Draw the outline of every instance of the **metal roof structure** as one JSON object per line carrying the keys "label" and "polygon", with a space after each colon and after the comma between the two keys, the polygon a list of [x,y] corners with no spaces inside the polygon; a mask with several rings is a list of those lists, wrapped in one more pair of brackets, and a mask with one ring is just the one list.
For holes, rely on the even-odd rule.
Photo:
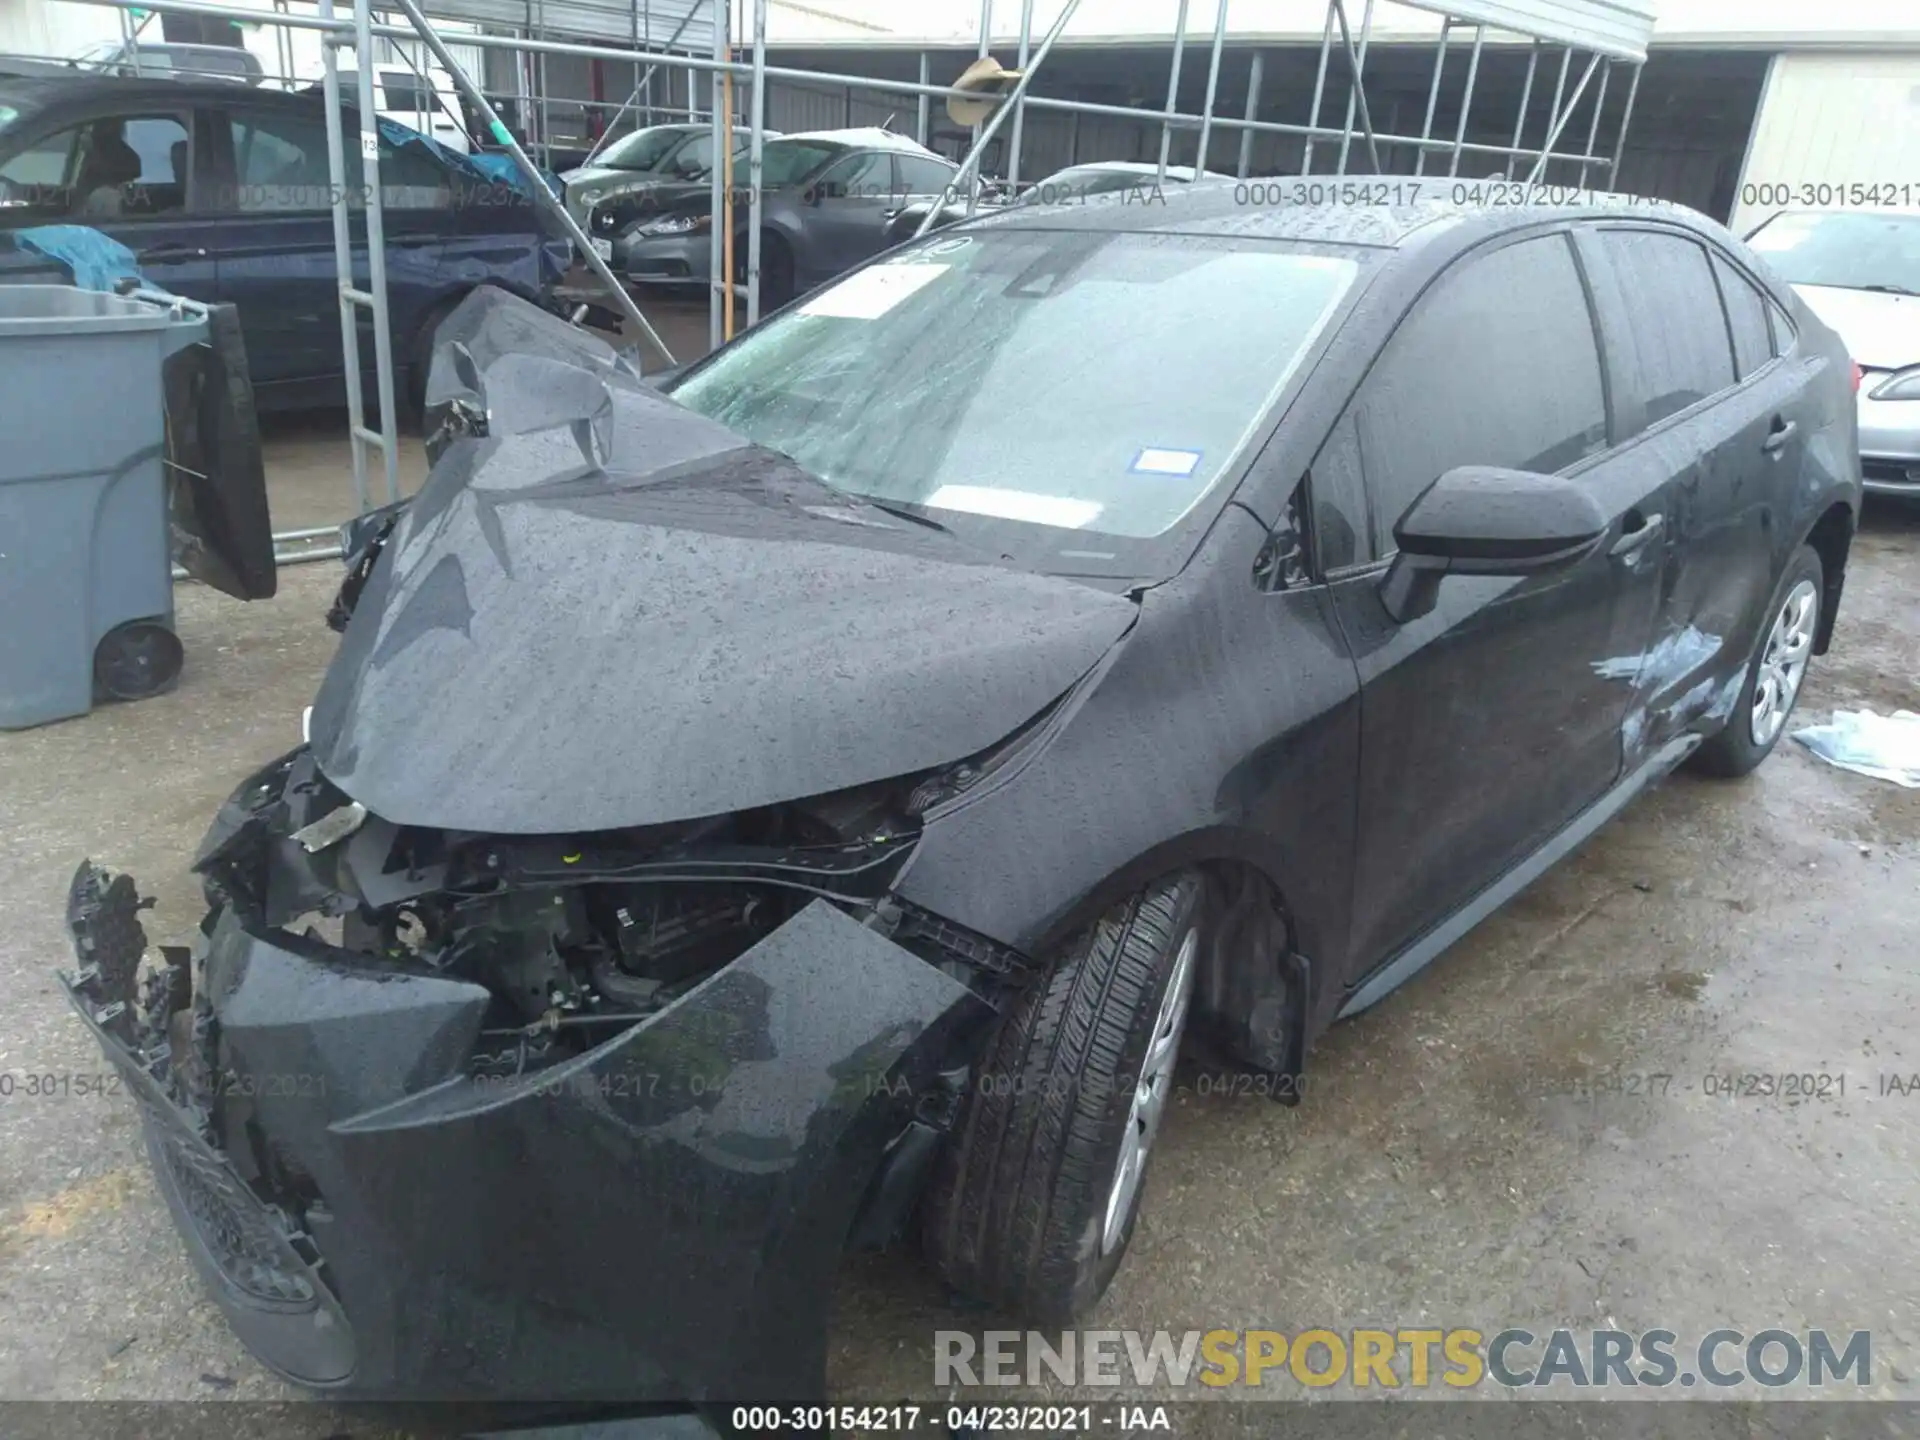
{"label": "metal roof structure", "polygon": [[712,53],[716,29],[714,0],[429,0],[420,8],[430,20],[467,22],[492,29],[561,38],[591,39],[623,43],[650,50],[668,49],[703,54]]}

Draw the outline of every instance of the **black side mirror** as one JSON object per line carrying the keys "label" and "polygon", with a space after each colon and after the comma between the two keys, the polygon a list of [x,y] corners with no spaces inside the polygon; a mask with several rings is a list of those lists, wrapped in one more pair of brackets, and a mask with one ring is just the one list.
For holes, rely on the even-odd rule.
{"label": "black side mirror", "polygon": [[1393,529],[1399,551],[1382,582],[1379,596],[1395,623],[1406,623],[1432,611],[1441,579],[1448,574],[1523,576],[1569,564],[1588,554],[1609,528],[1608,518],[1588,488],[1578,482],[1531,472],[1475,466],[1448,470],[1415,500]]}

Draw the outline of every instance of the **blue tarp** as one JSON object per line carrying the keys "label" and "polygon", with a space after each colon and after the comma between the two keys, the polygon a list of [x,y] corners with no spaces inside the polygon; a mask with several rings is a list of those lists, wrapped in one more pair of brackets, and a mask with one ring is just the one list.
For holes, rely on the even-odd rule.
{"label": "blue tarp", "polygon": [[47,225],[9,231],[15,247],[48,257],[66,265],[72,274],[74,284],[85,289],[110,292],[119,280],[129,277],[142,280],[134,252],[104,233],[86,226],[72,225]]}
{"label": "blue tarp", "polygon": [[[466,157],[469,163],[478,168],[493,181],[510,184],[524,195],[530,188],[523,173],[511,154],[500,152],[481,152]],[[543,181],[555,196],[563,195],[564,187],[557,175],[543,169],[540,173]]]}

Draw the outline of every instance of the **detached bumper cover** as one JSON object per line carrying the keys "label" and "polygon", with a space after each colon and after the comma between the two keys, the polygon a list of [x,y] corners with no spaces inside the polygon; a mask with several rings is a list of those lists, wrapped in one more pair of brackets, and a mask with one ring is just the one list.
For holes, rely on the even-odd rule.
{"label": "detached bumper cover", "polygon": [[154,1169],[196,1266],[244,1342],[270,1367],[303,1384],[371,1397],[565,1401],[805,1401],[821,1397],[833,1279],[849,1223],[887,1145],[900,1135],[955,1037],[985,1014],[984,1003],[934,967],[819,901],[659,1014],[564,1064],[505,1081],[478,1082],[466,1073],[488,994],[465,981],[356,967],[356,956],[283,932],[250,933],[231,912],[215,912],[195,981],[194,1025],[218,1053],[205,1111],[181,1103],[162,1080],[168,1059],[109,991],[132,973],[126,946],[142,945],[130,882],[106,888],[83,866],[69,919],[83,968],[64,980],[70,998],[139,1103]]}

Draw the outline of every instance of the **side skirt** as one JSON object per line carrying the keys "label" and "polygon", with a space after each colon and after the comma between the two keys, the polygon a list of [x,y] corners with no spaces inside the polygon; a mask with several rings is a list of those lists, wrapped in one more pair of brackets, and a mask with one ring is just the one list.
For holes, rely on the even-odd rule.
{"label": "side skirt", "polygon": [[1342,1020],[1369,1008],[1406,982],[1473,928],[1570,853],[1648,787],[1676,768],[1704,739],[1697,733],[1674,738],[1533,852],[1451,915],[1360,980],[1335,1017]]}

